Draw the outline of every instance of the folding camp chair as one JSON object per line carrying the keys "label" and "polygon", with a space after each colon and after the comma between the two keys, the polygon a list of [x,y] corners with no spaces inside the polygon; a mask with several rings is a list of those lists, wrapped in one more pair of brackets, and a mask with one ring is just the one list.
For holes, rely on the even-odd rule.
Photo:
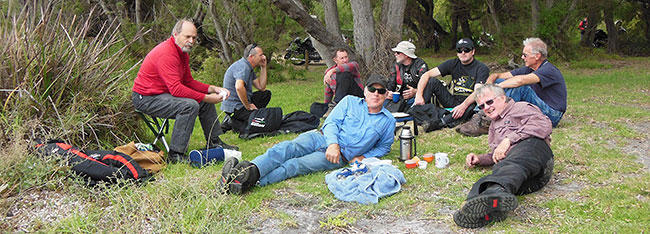
{"label": "folding camp chair", "polygon": [[155,137],[154,142],[153,140],[152,145],[156,144],[159,139],[162,142],[167,152],[169,152],[169,147],[167,142],[165,138],[165,134],[167,134],[169,129],[169,119],[162,120],[161,118],[154,117],[140,111],[136,110],[136,111],[140,116],[143,121],[144,121]]}

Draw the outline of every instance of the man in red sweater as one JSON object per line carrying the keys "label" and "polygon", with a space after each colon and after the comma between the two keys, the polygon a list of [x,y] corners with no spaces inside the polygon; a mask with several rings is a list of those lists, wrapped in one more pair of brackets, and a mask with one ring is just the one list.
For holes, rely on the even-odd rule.
{"label": "man in red sweater", "polygon": [[186,153],[196,118],[198,115],[209,148],[220,146],[229,149],[237,149],[237,147],[225,144],[218,136],[222,133],[214,104],[219,103],[230,95],[227,89],[202,83],[193,79],[190,69],[188,53],[196,42],[197,34],[197,29],[191,21],[184,19],[178,21],[174,27],[170,38],[158,45],[148,53],[142,64],[134,83],[132,90],[132,100],[136,109],[151,116],[176,119],[171,141],[168,160],[172,163],[187,161]]}

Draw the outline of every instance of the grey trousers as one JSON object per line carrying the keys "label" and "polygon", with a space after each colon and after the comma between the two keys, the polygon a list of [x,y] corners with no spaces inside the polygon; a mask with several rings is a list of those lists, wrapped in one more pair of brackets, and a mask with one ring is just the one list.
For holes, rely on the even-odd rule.
{"label": "grey trousers", "polygon": [[188,149],[188,145],[194,126],[197,115],[199,117],[205,138],[207,143],[215,142],[220,134],[222,133],[215,106],[214,104],[203,102],[197,103],[195,99],[175,97],[168,93],[151,96],[145,96],[133,91],[132,99],[135,109],[152,116],[162,118],[170,118],[175,120],[170,146],[170,150],[177,152],[185,153]]}

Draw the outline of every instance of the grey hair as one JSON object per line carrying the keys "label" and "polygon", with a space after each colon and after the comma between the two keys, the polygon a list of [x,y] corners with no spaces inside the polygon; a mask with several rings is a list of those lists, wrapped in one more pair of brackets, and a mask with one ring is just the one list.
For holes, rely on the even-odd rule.
{"label": "grey hair", "polygon": [[244,58],[249,58],[247,57],[253,56],[257,54],[257,50],[254,49],[258,47],[259,47],[256,43],[252,43],[252,44],[247,45],[244,50]]}
{"label": "grey hair", "polygon": [[182,31],[182,27],[185,22],[188,22],[193,24],[193,21],[190,19],[184,18],[179,20],[178,20],[172,30],[172,31],[171,35],[174,36],[174,33],[180,33]]}
{"label": "grey hair", "polygon": [[530,46],[531,50],[531,53],[535,54],[536,53],[542,54],[542,58],[547,58],[548,55],[547,46],[540,38],[528,38],[523,41],[523,45],[526,46]]}
{"label": "grey hair", "polygon": [[495,84],[483,84],[483,85],[475,90],[476,93],[475,100],[476,101],[480,98],[484,96],[488,90],[496,96],[494,97],[505,95],[504,89],[500,87]]}

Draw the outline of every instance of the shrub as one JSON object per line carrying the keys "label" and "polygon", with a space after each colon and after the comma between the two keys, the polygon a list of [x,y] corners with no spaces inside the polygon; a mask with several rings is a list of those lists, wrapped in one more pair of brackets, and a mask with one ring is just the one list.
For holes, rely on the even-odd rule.
{"label": "shrub", "polygon": [[[127,65],[128,60],[125,50],[130,46],[119,37],[117,22],[103,22],[99,32],[91,37],[87,37],[95,9],[91,10],[88,15],[81,16],[71,15],[61,7],[62,3],[44,3],[37,1],[24,4],[21,9],[9,8],[2,12],[0,23],[1,58],[0,73],[3,77],[0,81],[0,87],[13,91],[0,93],[3,102],[1,107],[0,122],[1,135],[17,138],[29,138],[50,136],[64,139],[76,145],[85,146],[89,144],[97,146],[105,144],[122,143],[121,139],[131,136],[136,123],[129,92],[124,92],[129,72],[136,67]],[[21,128],[25,134],[17,136],[11,133]],[[8,139],[3,137],[0,141],[7,143]],[[27,122],[36,123],[26,126]]]}

